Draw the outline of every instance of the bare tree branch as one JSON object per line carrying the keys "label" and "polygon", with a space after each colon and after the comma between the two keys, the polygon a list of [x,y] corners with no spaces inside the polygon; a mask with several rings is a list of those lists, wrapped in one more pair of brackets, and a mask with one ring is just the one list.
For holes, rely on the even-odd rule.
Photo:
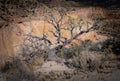
{"label": "bare tree branch", "polygon": [[93,23],[95,24],[87,29],[88,30],[81,31],[72,38],[69,39],[64,42],[62,46],[64,47],[68,44],[70,43],[75,39],[76,39],[81,35],[85,33],[87,33],[94,30],[99,28],[98,24],[99,24],[101,20],[99,20],[95,23]]}
{"label": "bare tree branch", "polygon": [[[79,18],[74,18],[66,14],[68,12],[64,12],[66,11],[62,8],[60,8],[54,7],[56,8],[49,9],[49,13],[47,12],[46,11],[45,20],[49,22],[55,29],[55,33],[54,31],[50,31],[53,35],[53,36],[57,38],[57,45],[59,45],[55,47],[57,47],[62,46],[60,47],[65,47],[65,46],[73,41],[73,40],[78,39],[79,36],[85,33],[87,33],[98,28],[99,28],[99,24],[101,20],[100,19],[95,21],[95,23],[91,26],[90,27],[91,23],[87,21],[83,21],[83,19],[81,19],[78,17]],[[71,38],[70,36],[70,38],[63,36],[62,31],[63,30],[71,32],[70,33]],[[66,17],[68,18],[67,21],[63,22],[61,22],[65,19],[63,18]],[[86,28],[84,28],[82,24],[86,25]],[[56,13],[58,13],[57,17],[56,14]],[[78,32],[75,32],[76,31]]]}

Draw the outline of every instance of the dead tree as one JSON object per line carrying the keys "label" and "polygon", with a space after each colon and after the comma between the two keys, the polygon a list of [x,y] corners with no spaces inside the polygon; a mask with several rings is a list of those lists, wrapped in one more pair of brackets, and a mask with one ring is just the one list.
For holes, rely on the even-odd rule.
{"label": "dead tree", "polygon": [[[92,23],[88,22],[87,22],[84,24],[88,27],[85,29],[84,28],[81,24],[81,22],[82,22],[84,21],[80,18],[74,18],[68,15],[67,12],[68,10],[62,7],[54,7],[52,8],[51,8],[47,10],[46,9],[45,16],[45,21],[46,21],[54,27],[55,31],[54,33],[54,31],[50,31],[53,35],[53,36],[57,38],[56,43],[57,41],[57,46],[54,48],[60,48],[64,47],[68,44],[72,42],[72,41],[76,39],[81,35],[85,33],[87,33],[93,30],[95,30],[99,28],[100,27],[99,23],[103,20],[102,18],[98,19],[96,19],[96,20],[92,26],[88,25]],[[63,30],[66,30],[70,32],[71,37],[70,38],[63,36],[61,31]],[[74,35],[74,30],[77,30],[77,33],[75,34]],[[67,21],[64,22],[65,17],[67,17]]]}
{"label": "dead tree", "polygon": [[[53,7],[55,8],[51,8],[46,11],[45,16],[45,21],[47,21],[50,25],[51,23],[52,27],[56,30],[54,31],[48,31],[51,32],[56,39],[56,42],[54,42],[47,38],[47,37],[43,32],[43,36],[41,37],[37,36],[32,34],[33,30],[31,26],[29,29],[31,30],[29,32],[25,34],[20,34],[25,37],[25,40],[23,41],[22,48],[23,48],[22,51],[23,53],[22,54],[28,55],[31,59],[34,55],[39,54],[41,54],[42,51],[47,52],[49,56],[50,55],[54,55],[51,57],[55,56],[56,52],[57,51],[63,48],[68,44],[72,42],[74,40],[75,40],[81,35],[85,33],[87,33],[91,31],[99,28],[100,27],[99,24],[102,20],[100,19],[96,20],[96,22],[91,26],[88,25],[91,23],[87,22],[86,23],[87,28],[86,29],[82,29],[84,28],[81,23],[84,21],[80,18],[74,18],[68,15],[67,12],[68,10],[61,7],[57,8],[58,7]],[[64,36],[62,32],[64,30],[68,30],[66,31],[70,32],[70,37],[68,37]],[[54,48],[51,48],[51,45],[55,45]],[[64,20],[66,16],[67,20],[65,22]],[[74,31],[77,30],[77,31],[75,34]],[[58,58],[57,56],[56,58]]]}

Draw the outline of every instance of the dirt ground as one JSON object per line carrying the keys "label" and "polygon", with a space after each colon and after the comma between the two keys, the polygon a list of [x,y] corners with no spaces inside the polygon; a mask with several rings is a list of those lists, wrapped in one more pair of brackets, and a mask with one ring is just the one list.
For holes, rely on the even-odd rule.
{"label": "dirt ground", "polygon": [[[78,71],[68,68],[64,65],[59,63],[53,62],[55,61],[49,61],[51,62],[47,62],[44,64],[43,65],[40,70],[37,70],[37,72],[43,73],[44,78],[40,79],[40,81],[120,81],[120,76],[119,78],[120,74],[120,70],[119,65],[120,65],[119,61],[115,61],[114,64],[115,62],[117,63],[111,66],[113,67],[109,68],[109,67],[106,69],[102,69],[98,71],[88,72],[90,71],[85,71],[81,70],[80,72],[80,70]],[[49,75],[46,75],[47,74]],[[41,75],[40,76],[41,78]]]}
{"label": "dirt ground", "polygon": [[106,74],[104,73],[96,73],[82,74],[83,73],[73,76],[72,78],[68,79],[63,79],[59,80],[61,79],[55,81],[120,81],[120,70],[116,70],[111,73]]}

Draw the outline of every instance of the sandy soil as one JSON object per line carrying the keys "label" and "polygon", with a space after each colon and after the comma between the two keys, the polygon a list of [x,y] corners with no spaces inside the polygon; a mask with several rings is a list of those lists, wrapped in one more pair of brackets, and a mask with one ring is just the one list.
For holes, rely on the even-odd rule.
{"label": "sandy soil", "polygon": [[[115,68],[108,70],[110,71],[105,70],[102,72],[101,73],[96,71],[91,72],[83,71],[76,72],[76,73],[74,72],[75,70],[69,68],[65,65],[61,63],[58,63],[54,61],[49,61],[45,63],[40,67],[36,67],[38,68],[40,68],[35,71],[36,74],[40,72],[40,73],[45,74],[45,73],[49,75],[49,77],[44,77],[43,81],[120,81],[120,76],[119,78],[120,74],[120,70],[119,68]],[[62,74],[59,73],[61,73],[62,71]],[[47,75],[42,75],[45,76]],[[40,80],[42,81],[42,79]],[[59,77],[58,75],[59,74]]]}
{"label": "sandy soil", "polygon": [[[36,67],[37,71],[36,69],[35,74],[36,72],[39,73],[37,72],[45,73],[49,73],[54,71],[61,72],[65,71],[69,72],[73,72],[73,69],[68,68],[65,64],[56,62],[57,61],[50,61],[46,62],[41,66]],[[37,70],[37,68],[38,68],[38,69]]]}
{"label": "sandy soil", "polygon": [[[120,81],[120,70],[116,70],[111,73],[106,74],[104,73],[96,73],[82,74],[83,73],[73,76],[72,78],[68,79],[64,79],[64,81]],[[62,81],[60,80],[55,80],[58,81]]]}

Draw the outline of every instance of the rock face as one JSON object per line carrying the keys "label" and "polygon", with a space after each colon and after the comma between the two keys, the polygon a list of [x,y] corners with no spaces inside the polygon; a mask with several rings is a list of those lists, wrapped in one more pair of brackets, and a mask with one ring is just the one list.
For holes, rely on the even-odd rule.
{"label": "rock face", "polygon": [[[32,11],[28,11],[31,12],[28,14],[26,14],[26,12],[22,12],[25,10],[20,9],[20,11],[16,11],[14,7],[13,8],[12,10],[9,9],[8,11],[11,13],[17,13],[14,15],[8,15],[8,14],[3,17],[10,20],[6,21],[5,23],[1,22],[0,25],[0,54],[4,54],[8,56],[12,56],[18,54],[19,52],[20,47],[21,49],[21,44],[23,44],[23,42],[27,42],[27,44],[31,43],[35,43],[36,41],[36,40],[34,41],[33,39],[29,38],[28,39],[33,41],[34,42],[28,41],[23,40],[26,39],[29,34],[29,36],[32,35],[33,37],[34,38],[39,38],[39,39],[43,37],[43,36],[47,36],[45,37],[50,40],[52,44],[56,44],[56,38],[52,32],[56,32],[55,29],[52,24],[48,23],[48,21],[44,20],[44,13],[42,13],[43,11],[48,9],[48,10],[50,9],[45,6],[41,7],[42,6],[37,6],[33,11],[34,13],[31,13]],[[77,19],[82,19],[83,21],[81,25],[83,28],[83,30],[93,25],[95,21],[94,22],[94,18],[98,17],[97,14],[100,13],[99,17],[105,17],[106,14],[104,9],[100,8],[93,8],[95,7],[87,8],[79,8],[73,7],[73,10],[68,12],[67,11],[67,16],[69,16],[75,20],[74,22],[74,26],[77,21],[78,23]],[[97,35],[96,31],[92,31],[79,36],[79,40],[80,39],[84,41],[85,40],[89,40],[87,39],[94,41],[92,42],[97,42],[97,39],[101,39],[98,41],[102,41],[106,39],[106,37],[98,35]],[[67,38],[70,38],[70,31],[65,30],[61,30],[62,37],[63,36]],[[62,21],[63,22],[67,21],[67,17],[64,17]],[[80,32],[78,31],[80,30],[76,28],[74,31],[74,33]],[[91,23],[89,24],[91,25],[87,26],[87,22]],[[73,42],[79,42],[78,40],[74,40]],[[24,15],[25,14],[28,16],[26,18]],[[4,14],[3,11],[1,15]],[[64,26],[60,26],[63,28],[64,28]],[[56,14],[57,12],[53,13]],[[71,26],[66,26],[69,27]],[[27,48],[26,50],[28,50]]]}

